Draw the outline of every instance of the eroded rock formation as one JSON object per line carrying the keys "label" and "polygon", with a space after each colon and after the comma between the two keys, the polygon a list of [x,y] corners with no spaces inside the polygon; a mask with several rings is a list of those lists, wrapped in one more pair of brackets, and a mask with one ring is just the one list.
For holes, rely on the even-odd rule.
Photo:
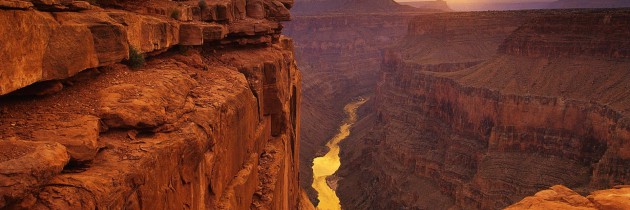
{"label": "eroded rock formation", "polygon": [[[186,1],[98,1],[103,8],[80,1],[10,1],[0,1],[0,39],[0,60],[3,64],[0,76],[0,129],[0,208],[21,209],[281,209],[313,208],[298,185],[300,127],[301,75],[295,64],[292,39],[280,36],[282,25],[276,21],[287,20],[292,1]],[[136,51],[147,56],[147,64],[135,70],[120,63],[130,62]],[[244,9],[249,2],[261,6]]]}
{"label": "eroded rock formation", "polygon": [[342,143],[342,166],[338,190],[343,206],[350,209],[415,208],[422,209],[499,209],[515,203],[524,197],[554,185],[563,184],[582,193],[628,183],[630,171],[628,111],[630,88],[627,37],[630,33],[629,10],[544,11],[461,13],[428,15],[415,19],[410,25],[409,35],[397,49],[383,53],[380,78],[376,87],[376,95],[362,113],[364,117],[357,124],[353,137]]}

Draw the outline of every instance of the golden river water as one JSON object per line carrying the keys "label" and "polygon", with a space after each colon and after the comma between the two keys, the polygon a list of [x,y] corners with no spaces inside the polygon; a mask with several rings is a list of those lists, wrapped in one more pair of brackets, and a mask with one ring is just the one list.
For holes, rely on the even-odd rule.
{"label": "golden river water", "polygon": [[313,175],[314,180],[312,186],[317,191],[319,202],[316,209],[323,210],[340,210],[341,208],[340,201],[335,192],[327,183],[326,178],[334,174],[339,168],[341,164],[339,154],[340,150],[339,143],[344,139],[349,136],[351,127],[356,121],[356,110],[368,100],[361,99],[360,100],[354,101],[348,104],[344,107],[347,117],[343,124],[340,126],[339,131],[326,145],[329,149],[328,153],[321,157],[318,157],[313,160]]}

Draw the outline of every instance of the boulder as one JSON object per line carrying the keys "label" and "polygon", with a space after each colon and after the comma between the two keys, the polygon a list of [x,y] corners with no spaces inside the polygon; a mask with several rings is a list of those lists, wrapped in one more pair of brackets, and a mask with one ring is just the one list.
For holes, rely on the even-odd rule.
{"label": "boulder", "polygon": [[19,201],[27,195],[38,188],[48,180],[61,172],[69,160],[66,148],[57,143],[51,142],[36,142],[16,140],[2,140],[0,143],[0,209],[11,203]]}
{"label": "boulder", "polygon": [[203,44],[204,36],[204,28],[202,24],[196,23],[185,23],[180,26],[180,45],[201,45]]}
{"label": "boulder", "polygon": [[159,18],[148,16],[138,15],[133,13],[118,11],[113,11],[108,13],[110,17],[117,21],[118,23],[126,26],[127,37],[130,45],[140,52],[145,53],[167,49],[170,47],[179,43],[179,25],[173,21],[170,22]]}
{"label": "boulder", "polygon": [[0,8],[9,9],[16,9],[25,10],[33,7],[33,4],[29,2],[16,0],[0,0]]}
{"label": "boulder", "polygon": [[51,34],[58,25],[50,14],[36,11],[0,10],[0,32],[0,40],[13,40],[9,42],[5,41],[0,42],[0,63],[2,63],[0,70],[0,95],[8,93],[36,82],[42,80],[42,65],[44,56]]}
{"label": "boulder", "polygon": [[537,209],[542,209],[559,210],[564,209],[587,210],[603,209],[604,210],[619,210],[630,209],[630,186],[617,186],[612,189],[595,191],[588,196],[584,197],[564,186],[560,185],[556,185],[547,190],[540,191],[533,196],[527,197],[517,203],[506,208],[506,210]]}
{"label": "boulder", "polygon": [[92,35],[96,54],[99,62],[99,66],[103,66],[113,64],[129,58],[129,49],[126,28],[122,25],[118,23],[105,12],[91,12],[87,13],[65,12],[60,13],[54,13],[56,20],[63,25],[80,25],[89,29]]}
{"label": "boulder", "polygon": [[203,28],[203,38],[204,42],[207,42],[220,40],[226,37],[227,33],[227,29],[225,26],[217,24],[208,24],[210,25],[205,25]]}
{"label": "boulder", "polygon": [[290,19],[290,13],[289,11],[282,2],[273,0],[274,1],[265,1],[265,6],[267,13],[267,18],[272,20],[279,21],[289,21]]}
{"label": "boulder", "polygon": [[265,9],[262,0],[248,0],[247,3],[247,16],[253,18],[257,19],[261,19],[265,18]]}
{"label": "boulder", "polygon": [[190,77],[176,70],[164,69],[150,72],[148,78],[154,79],[142,84],[122,84],[111,86],[100,91],[100,116],[105,124],[109,127],[114,128],[136,128],[140,129],[149,128],[154,128],[167,123],[174,121],[177,113],[171,111],[185,106],[187,96],[194,82]]}
{"label": "boulder", "polygon": [[630,209],[630,188],[629,184],[624,186],[617,186],[612,189],[605,190],[601,190],[593,192],[587,198],[594,203],[597,208],[600,209],[615,210],[619,210]]}
{"label": "boulder", "polygon": [[93,160],[96,155],[99,148],[98,139],[101,128],[100,122],[97,117],[89,115],[49,115],[40,117],[48,120],[36,125],[32,130],[32,136],[35,141],[56,142],[61,144],[66,147],[69,154],[72,160],[80,162],[90,161]]}
{"label": "boulder", "polygon": [[99,66],[99,59],[94,44],[94,39],[89,28],[84,25],[78,24],[63,24],[52,32],[45,51],[42,66],[42,80],[64,79],[74,75],[83,70]]}

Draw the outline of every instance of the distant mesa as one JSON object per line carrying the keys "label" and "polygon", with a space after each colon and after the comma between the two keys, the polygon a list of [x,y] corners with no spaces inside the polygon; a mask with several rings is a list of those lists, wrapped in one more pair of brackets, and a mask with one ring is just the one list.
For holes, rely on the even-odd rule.
{"label": "distant mesa", "polygon": [[295,6],[292,8],[292,12],[298,15],[322,14],[331,13],[331,14],[338,13],[350,14],[355,13],[368,13],[391,12],[420,12],[443,11],[450,11],[445,1],[441,0],[420,2],[408,2],[402,3],[391,0],[296,0]]}
{"label": "distant mesa", "polygon": [[444,11],[452,11],[452,10],[448,5],[446,1],[442,0],[437,0],[433,1],[414,1],[398,2],[399,4],[404,5],[408,5],[416,8],[429,10]]}

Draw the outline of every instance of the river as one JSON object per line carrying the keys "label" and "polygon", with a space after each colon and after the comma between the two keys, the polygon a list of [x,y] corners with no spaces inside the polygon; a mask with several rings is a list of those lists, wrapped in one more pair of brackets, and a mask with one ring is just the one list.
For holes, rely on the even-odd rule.
{"label": "river", "polygon": [[314,180],[312,186],[317,191],[319,203],[318,204],[317,209],[322,210],[340,210],[341,208],[340,201],[335,192],[328,184],[326,178],[334,174],[339,168],[341,164],[339,154],[340,150],[339,143],[350,135],[350,129],[356,121],[357,116],[356,112],[359,107],[364,104],[367,100],[363,99],[360,99],[347,104],[344,108],[347,117],[344,122],[340,127],[338,132],[326,145],[329,149],[328,153],[321,157],[318,157],[313,160],[313,176]]}

